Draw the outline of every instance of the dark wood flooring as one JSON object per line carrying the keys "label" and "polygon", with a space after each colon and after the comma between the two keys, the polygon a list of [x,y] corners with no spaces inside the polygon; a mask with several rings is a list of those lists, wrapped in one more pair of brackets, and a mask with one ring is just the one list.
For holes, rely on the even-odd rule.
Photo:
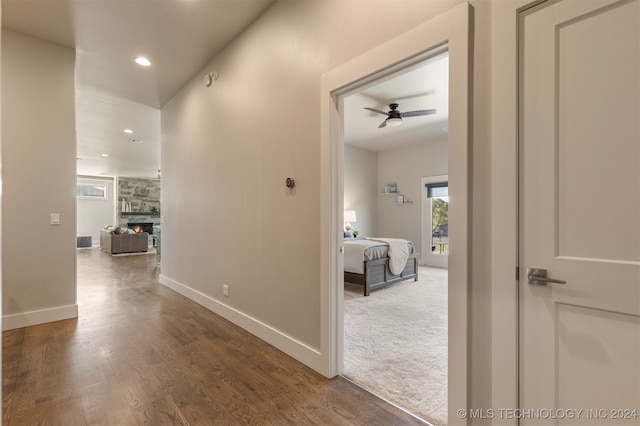
{"label": "dark wood flooring", "polygon": [[155,255],[145,255],[114,258],[94,248],[78,251],[78,290],[79,318],[3,332],[2,371],[2,425],[346,425],[418,425],[422,422],[342,378],[327,379],[236,326],[158,283]]}

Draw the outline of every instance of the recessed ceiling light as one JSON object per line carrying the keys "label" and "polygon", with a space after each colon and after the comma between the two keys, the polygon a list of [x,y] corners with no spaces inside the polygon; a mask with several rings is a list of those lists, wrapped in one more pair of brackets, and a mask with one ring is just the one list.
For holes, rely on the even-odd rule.
{"label": "recessed ceiling light", "polygon": [[141,57],[137,57],[135,60],[136,63],[142,66],[144,66],[146,67],[151,65],[151,63],[147,58]]}
{"label": "recessed ceiling light", "polygon": [[102,157],[109,157],[109,154],[101,154]]}
{"label": "recessed ceiling light", "polygon": [[134,133],[133,130],[129,129],[125,129],[124,132],[125,133],[130,134]]}

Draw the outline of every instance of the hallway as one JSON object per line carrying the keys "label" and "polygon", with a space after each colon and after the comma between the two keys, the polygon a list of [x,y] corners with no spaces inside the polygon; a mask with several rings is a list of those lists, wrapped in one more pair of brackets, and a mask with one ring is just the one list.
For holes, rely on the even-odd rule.
{"label": "hallway", "polygon": [[327,379],[236,326],[158,283],[155,254],[114,258],[94,248],[78,250],[78,292],[79,318],[3,332],[3,354],[2,425],[45,424],[76,425],[135,425],[139,424],[222,425],[264,424],[275,425],[312,424],[353,425],[420,425],[420,421],[341,378]]}

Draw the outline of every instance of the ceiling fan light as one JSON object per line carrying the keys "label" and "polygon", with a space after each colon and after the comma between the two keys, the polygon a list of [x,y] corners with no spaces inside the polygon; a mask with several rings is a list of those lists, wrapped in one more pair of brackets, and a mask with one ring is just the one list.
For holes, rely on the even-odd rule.
{"label": "ceiling fan light", "polygon": [[396,117],[391,117],[386,119],[386,125],[389,126],[398,126],[402,124],[402,118]]}

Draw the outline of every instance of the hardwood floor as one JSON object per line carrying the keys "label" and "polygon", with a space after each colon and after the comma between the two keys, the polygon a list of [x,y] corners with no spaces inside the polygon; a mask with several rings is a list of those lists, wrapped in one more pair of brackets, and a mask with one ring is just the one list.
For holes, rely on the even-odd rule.
{"label": "hardwood floor", "polygon": [[79,318],[3,332],[2,371],[2,425],[9,425],[255,425],[419,425],[424,423],[342,378],[329,380],[236,326],[158,283],[154,254],[114,258],[95,249],[78,251],[78,290]]}

